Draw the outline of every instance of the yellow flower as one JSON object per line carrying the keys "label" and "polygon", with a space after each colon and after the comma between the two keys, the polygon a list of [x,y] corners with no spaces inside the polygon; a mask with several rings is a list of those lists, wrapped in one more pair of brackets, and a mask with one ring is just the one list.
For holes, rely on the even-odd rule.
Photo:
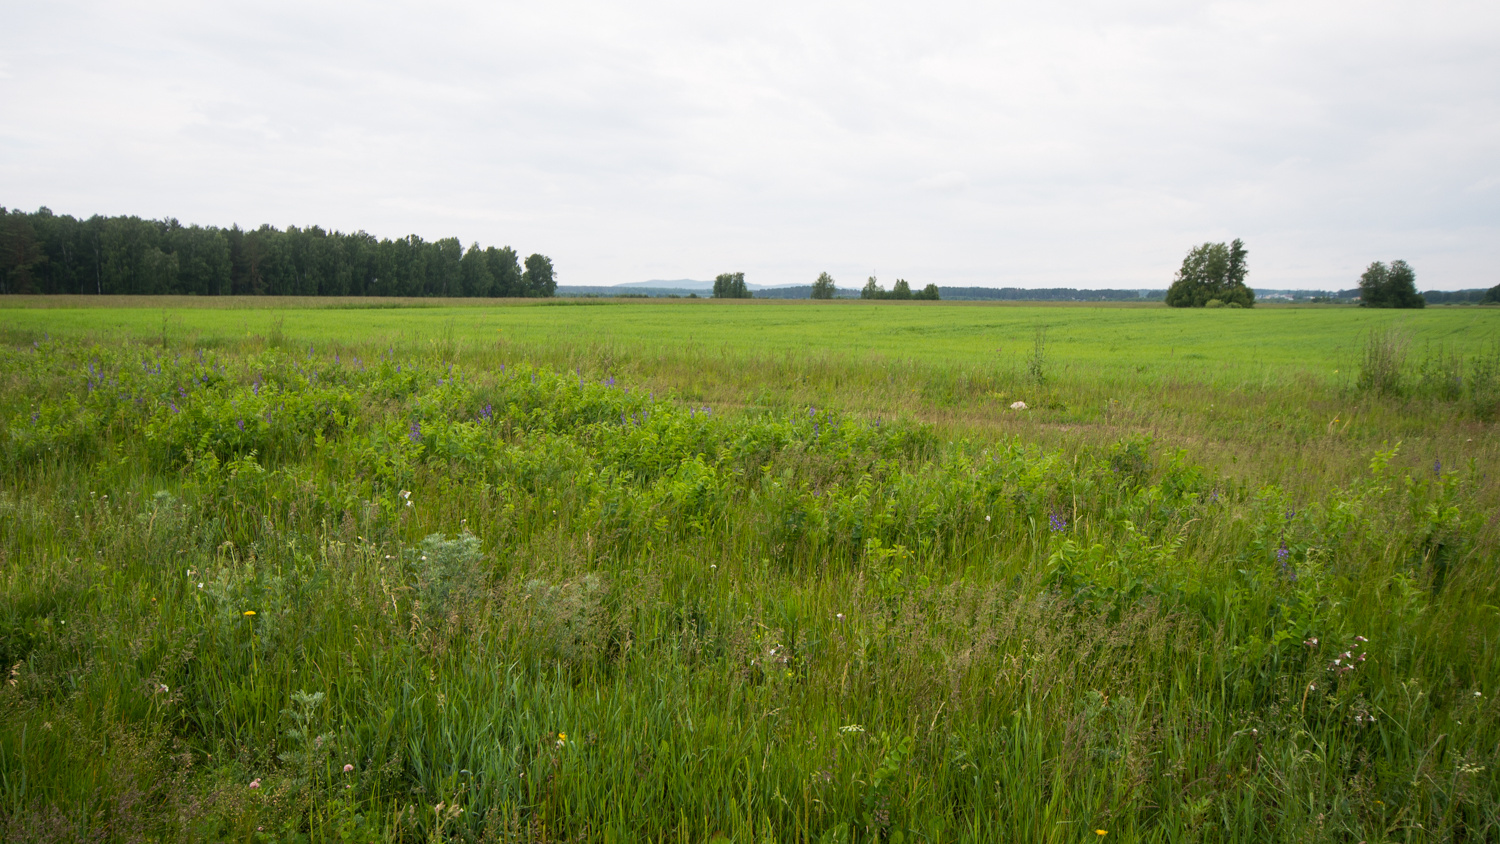
{"label": "yellow flower", "polygon": [[247,610],[242,614],[247,617],[255,616],[256,612],[253,610]]}
{"label": "yellow flower", "polygon": [[559,732],[558,737],[559,741],[565,742],[567,739],[567,734],[564,732]]}
{"label": "yellow flower", "polygon": [[1095,834],[1102,837],[1108,835],[1108,831],[1103,829],[1096,829]]}

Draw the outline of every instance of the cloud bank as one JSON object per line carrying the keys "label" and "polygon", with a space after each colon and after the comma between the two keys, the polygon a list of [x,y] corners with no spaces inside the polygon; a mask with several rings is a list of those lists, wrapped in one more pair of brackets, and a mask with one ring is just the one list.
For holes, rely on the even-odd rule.
{"label": "cloud bank", "polygon": [[386,236],[448,236],[552,255],[562,284],[604,284],[742,270],[757,284],[807,284],[825,269],[848,287],[870,274],[938,285],[1164,287],[1192,244],[1243,237],[1250,249],[1250,282],[1259,287],[1350,288],[1369,261],[1406,258],[1425,290],[1500,284],[1500,7],[1492,3],[1297,2],[1209,3],[1130,1],[1009,4],[770,3],[733,7],[696,3],[552,4],[70,3],[14,5],[0,36],[0,204],[83,215],[124,213],[219,225],[319,225]]}

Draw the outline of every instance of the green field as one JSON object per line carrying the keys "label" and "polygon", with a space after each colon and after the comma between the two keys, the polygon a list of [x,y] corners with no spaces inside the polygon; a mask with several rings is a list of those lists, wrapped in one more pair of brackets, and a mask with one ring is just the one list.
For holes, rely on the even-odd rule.
{"label": "green field", "polygon": [[110,300],[29,298],[0,302],[0,664],[0,833],[12,840],[983,841],[1475,841],[1500,839],[1500,598],[1495,595],[1500,532],[1500,310],[1474,307],[1392,313],[1328,307],[1233,310],[880,302],[628,301]]}

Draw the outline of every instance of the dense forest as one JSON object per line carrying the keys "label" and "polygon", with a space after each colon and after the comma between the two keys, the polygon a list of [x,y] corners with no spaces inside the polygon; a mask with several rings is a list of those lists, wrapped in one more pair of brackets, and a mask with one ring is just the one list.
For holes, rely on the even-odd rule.
{"label": "dense forest", "polygon": [[362,231],[347,234],[318,227],[278,229],[267,224],[253,230],[182,225],[176,219],[148,220],[132,216],[78,218],[55,214],[46,208],[30,213],[0,207],[0,293],[493,297],[547,297],[557,290],[550,258],[534,253],[522,263],[513,248],[464,246],[456,237],[429,242],[415,235],[394,240],[377,238]]}

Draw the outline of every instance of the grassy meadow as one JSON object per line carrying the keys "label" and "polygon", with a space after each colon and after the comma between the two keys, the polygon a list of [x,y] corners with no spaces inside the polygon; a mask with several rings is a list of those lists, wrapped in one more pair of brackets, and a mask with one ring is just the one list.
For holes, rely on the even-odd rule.
{"label": "grassy meadow", "polygon": [[879,302],[637,301],[106,300],[37,297],[0,301],[0,837],[20,841],[1472,841],[1500,839],[1500,596],[1495,595],[1500,545],[1500,310],[1473,307],[1395,313],[1316,307],[1191,312],[1150,307]]}

